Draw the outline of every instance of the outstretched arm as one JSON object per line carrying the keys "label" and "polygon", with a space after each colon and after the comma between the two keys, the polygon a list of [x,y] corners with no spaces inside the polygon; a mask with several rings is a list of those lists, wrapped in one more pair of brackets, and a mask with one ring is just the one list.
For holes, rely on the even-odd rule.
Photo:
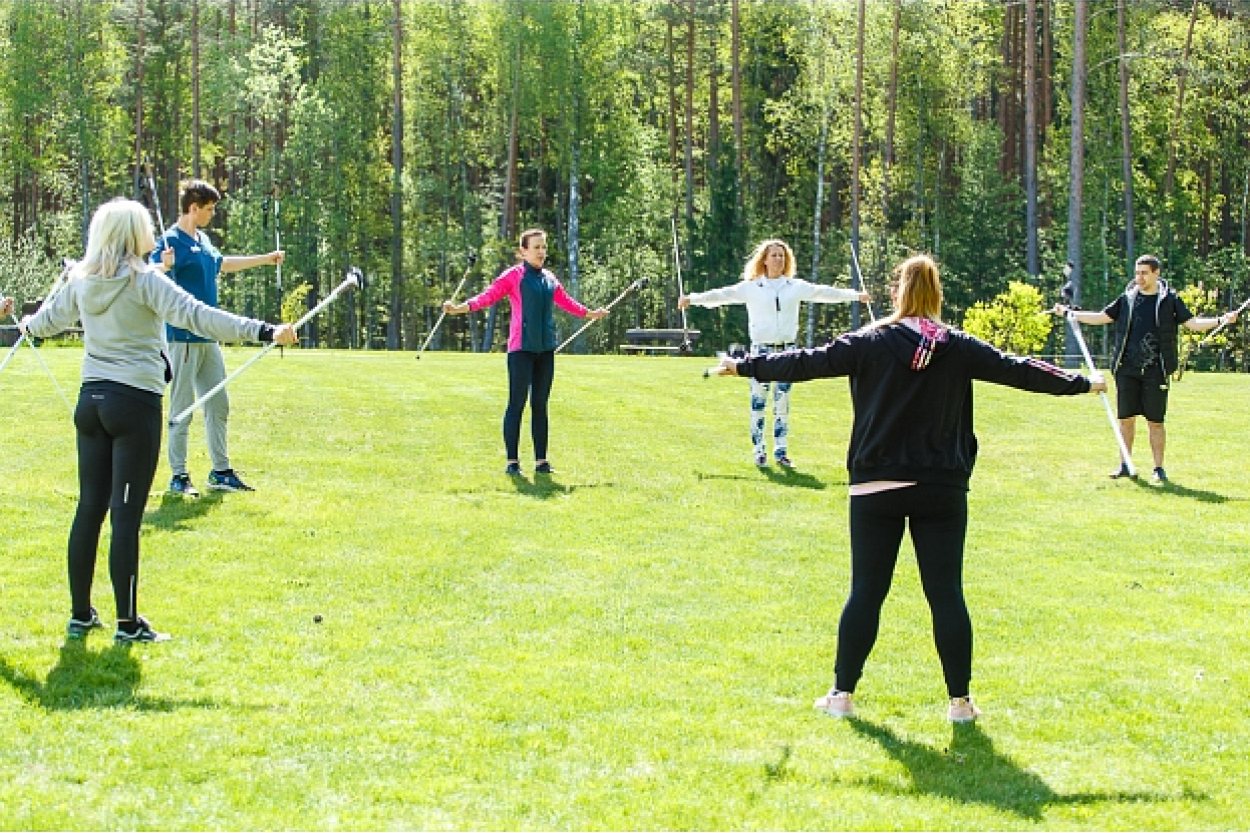
{"label": "outstretched arm", "polygon": [[1211,317],[1193,317],[1184,322],[1183,326],[1191,330],[1201,332],[1207,332],[1214,329],[1228,324],[1235,323],[1238,317],[1238,311],[1233,311],[1219,316]]}
{"label": "outstretched arm", "polygon": [[222,259],[221,272],[235,272],[260,266],[277,265],[284,261],[285,253],[280,249],[267,254],[248,256],[229,256]]}

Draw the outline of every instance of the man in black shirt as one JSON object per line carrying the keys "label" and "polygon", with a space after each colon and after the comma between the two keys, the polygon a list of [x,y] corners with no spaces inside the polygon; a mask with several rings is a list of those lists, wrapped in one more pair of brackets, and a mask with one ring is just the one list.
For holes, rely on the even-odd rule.
{"label": "man in black shirt", "polygon": [[[1152,480],[1161,483],[1168,480],[1163,466],[1166,437],[1164,425],[1170,380],[1179,363],[1178,330],[1180,326],[1199,332],[1208,331],[1222,324],[1236,322],[1236,311],[1217,317],[1198,318],[1193,315],[1179,296],[1160,276],[1161,262],[1154,255],[1144,255],[1136,260],[1134,279],[1124,293],[1099,312],[1078,311],[1073,314],[1079,323],[1094,325],[1115,324],[1111,366],[1116,380],[1117,406],[1121,434],[1130,453],[1135,439],[1136,416],[1143,415],[1147,422],[1154,465]],[[1113,478],[1129,476],[1128,466],[1122,462],[1118,470],[1112,473]],[[1055,314],[1067,314],[1069,308],[1057,304]]]}

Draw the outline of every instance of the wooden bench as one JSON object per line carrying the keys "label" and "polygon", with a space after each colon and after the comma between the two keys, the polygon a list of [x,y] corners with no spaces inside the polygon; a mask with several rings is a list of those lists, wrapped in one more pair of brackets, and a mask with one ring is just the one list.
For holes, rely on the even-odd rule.
{"label": "wooden bench", "polygon": [[664,353],[680,353],[682,343],[687,340],[692,344],[699,339],[701,332],[697,330],[667,329],[636,329],[626,329],[625,338],[628,343],[620,345],[619,349],[624,353],[641,354]]}

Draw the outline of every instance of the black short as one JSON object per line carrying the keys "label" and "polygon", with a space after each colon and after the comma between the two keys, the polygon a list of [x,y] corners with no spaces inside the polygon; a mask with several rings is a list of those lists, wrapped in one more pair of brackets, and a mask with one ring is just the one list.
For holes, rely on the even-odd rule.
{"label": "black short", "polygon": [[1154,368],[1143,376],[1124,374],[1115,375],[1118,418],[1126,419],[1141,415],[1149,422],[1163,423],[1166,415],[1169,389],[1169,382],[1160,369]]}

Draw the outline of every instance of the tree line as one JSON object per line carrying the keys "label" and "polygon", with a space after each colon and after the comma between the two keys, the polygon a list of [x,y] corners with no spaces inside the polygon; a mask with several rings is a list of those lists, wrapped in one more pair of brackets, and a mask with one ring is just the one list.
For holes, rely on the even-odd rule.
{"label": "tree line", "polygon": [[[1099,306],[1121,292],[1137,255],[1151,251],[1201,308],[1227,308],[1250,291],[1246,257],[1250,161],[1250,9],[1234,0],[816,0],[650,0],[641,3],[594,0],[12,0],[0,5],[0,291],[34,298],[52,281],[61,258],[81,252],[87,221],[97,204],[118,194],[142,200],[172,223],[180,179],[205,177],[226,193],[212,233],[225,252],[288,251],[281,288],[271,270],[252,270],[222,279],[223,307],[269,317],[317,302],[356,264],[372,279],[368,288],[309,328],[311,344],[416,350],[476,253],[466,291],[476,292],[511,259],[518,231],[535,226],[549,230],[553,266],[573,295],[596,307],[642,276],[651,282],[585,335],[577,349],[612,351],[627,327],[678,327],[676,268],[690,292],[735,281],[754,242],[782,237],[794,246],[805,279],[866,287],[884,308],[890,267],[909,252],[930,251],[942,264],[951,320],[1021,281],[1053,299],[1069,261],[1085,307]],[[446,322],[435,348],[497,350],[505,337],[491,312]],[[743,337],[745,313],[733,308],[690,311],[709,348]],[[821,305],[804,320],[802,339],[815,343],[859,323],[859,306]]]}

